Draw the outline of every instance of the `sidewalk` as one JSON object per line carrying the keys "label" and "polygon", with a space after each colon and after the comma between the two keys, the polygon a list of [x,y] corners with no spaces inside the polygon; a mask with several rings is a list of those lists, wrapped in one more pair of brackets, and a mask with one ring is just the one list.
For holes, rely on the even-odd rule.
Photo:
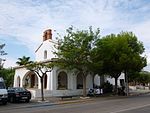
{"label": "sidewalk", "polygon": [[[41,101],[41,98],[32,99],[31,102],[42,103],[50,103],[54,105],[63,104],[75,103],[82,102],[93,101],[97,99],[101,99],[103,100],[108,99],[112,98],[110,99],[115,98],[113,99],[128,97],[126,96],[116,96],[106,94],[96,97],[81,97],[79,96],[70,98],[66,98],[62,100],[61,98],[57,97],[53,97],[45,98],[45,101]],[[150,94],[150,90],[133,90],[135,91],[130,91],[129,96],[129,97],[132,96],[138,96],[146,94]]]}
{"label": "sidewalk", "polygon": [[150,93],[150,90],[146,90],[139,89],[135,90],[131,90],[129,93],[130,96],[137,96],[141,95],[148,94]]}
{"label": "sidewalk", "polygon": [[90,97],[85,97],[75,96],[77,97],[67,98],[66,98],[62,100],[61,98],[57,97],[53,97],[45,98],[45,101],[41,101],[41,99],[39,98],[34,99],[30,100],[33,102],[40,103],[47,103],[60,104],[64,104],[75,103],[82,102],[91,101],[94,99]]}

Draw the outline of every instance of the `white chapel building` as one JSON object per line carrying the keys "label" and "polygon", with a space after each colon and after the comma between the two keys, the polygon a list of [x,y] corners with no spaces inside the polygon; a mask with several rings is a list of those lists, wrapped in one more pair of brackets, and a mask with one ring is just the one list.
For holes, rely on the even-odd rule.
{"label": "white chapel building", "polygon": [[[83,82],[80,73],[75,74],[73,72],[58,68],[59,67],[54,67],[52,71],[48,73],[47,74],[44,79],[44,96],[47,97],[58,96],[77,95],[82,95]],[[16,67],[15,67],[14,86],[15,87],[24,87],[31,91],[32,95],[32,98],[40,97],[41,95],[41,87],[40,78],[35,73],[28,70],[23,66],[18,66]],[[36,57],[35,59],[36,61],[45,62],[50,61],[54,58],[56,58],[56,56],[52,53],[55,51],[57,51],[55,45],[56,47],[58,43],[52,39],[52,31],[50,28],[43,33],[43,41],[40,46],[39,46],[35,52]],[[99,86],[101,81],[99,76],[97,75],[91,75],[89,74],[86,79],[87,79],[86,86],[88,91],[89,88],[93,88],[93,85],[95,85]],[[114,84],[114,80],[108,77],[104,79],[104,81],[108,80],[111,84]],[[121,75],[118,80],[118,84],[120,84],[120,80],[124,79],[123,75],[122,77]]]}

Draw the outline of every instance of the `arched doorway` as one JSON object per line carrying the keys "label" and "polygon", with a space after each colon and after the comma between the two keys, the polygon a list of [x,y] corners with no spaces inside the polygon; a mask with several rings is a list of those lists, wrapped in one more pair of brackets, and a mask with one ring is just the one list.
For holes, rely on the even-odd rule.
{"label": "arched doorway", "polygon": [[67,74],[64,72],[60,72],[58,75],[58,88],[59,90],[63,90],[67,89],[68,83]]}
{"label": "arched doorway", "polygon": [[20,87],[20,76],[18,76],[17,79],[17,87]]}
{"label": "arched doorway", "polygon": [[23,81],[23,87],[28,88],[38,88],[38,79],[37,75],[33,72],[29,72],[24,76]]}
{"label": "arched doorway", "polygon": [[83,89],[83,82],[82,73],[79,73],[77,76],[77,89]]}

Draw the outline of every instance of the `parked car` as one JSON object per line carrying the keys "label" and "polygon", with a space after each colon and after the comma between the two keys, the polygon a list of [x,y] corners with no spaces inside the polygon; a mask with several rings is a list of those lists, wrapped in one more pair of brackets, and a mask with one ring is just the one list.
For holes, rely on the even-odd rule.
{"label": "parked car", "polygon": [[0,102],[5,105],[6,103],[7,105],[7,100],[8,96],[7,89],[6,89],[4,81],[2,77],[0,77]]}
{"label": "parked car", "polygon": [[11,102],[18,102],[22,101],[29,102],[31,98],[31,92],[24,88],[18,87],[14,87],[12,88],[8,88],[8,101]]}

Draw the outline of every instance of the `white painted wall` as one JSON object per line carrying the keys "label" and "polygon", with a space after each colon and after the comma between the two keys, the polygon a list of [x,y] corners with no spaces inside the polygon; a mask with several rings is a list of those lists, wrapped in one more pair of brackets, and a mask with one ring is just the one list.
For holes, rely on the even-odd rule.
{"label": "white painted wall", "polygon": [[22,83],[23,78],[27,72],[28,72],[30,71],[25,68],[17,68],[19,69],[15,69],[14,83],[14,87],[18,87],[17,80],[18,75],[20,78],[20,87],[23,87],[23,81]]}
{"label": "white painted wall", "polygon": [[94,83],[96,86],[100,86],[100,76],[99,75],[95,75],[94,79]]}
{"label": "white painted wall", "polygon": [[[36,55],[36,61],[43,61],[49,59],[56,58],[56,56],[53,52],[57,51],[56,47],[57,45],[58,44],[50,39],[48,40],[47,40],[43,42],[42,43],[42,44],[37,50],[35,53]],[[44,59],[44,51],[47,51],[47,59]]]}
{"label": "white painted wall", "polygon": [[93,88],[93,76],[89,74],[88,75],[86,79],[86,88],[88,89],[91,88],[89,89]]}
{"label": "white painted wall", "polygon": [[[106,77],[106,82],[107,80],[113,85],[115,85],[115,79],[110,77]],[[118,86],[120,86],[120,79],[124,79],[125,77],[124,78],[124,73],[122,73],[118,79]]]}

